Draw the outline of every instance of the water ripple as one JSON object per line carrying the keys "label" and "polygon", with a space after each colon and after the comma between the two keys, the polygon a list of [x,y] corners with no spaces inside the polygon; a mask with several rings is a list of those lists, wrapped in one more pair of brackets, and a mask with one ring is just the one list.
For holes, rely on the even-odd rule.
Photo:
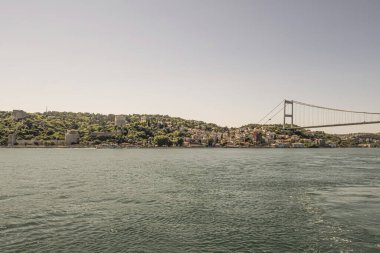
{"label": "water ripple", "polygon": [[379,150],[331,149],[306,150],[238,149],[234,150],[220,149],[185,150],[181,149],[149,150],[34,150],[18,149],[0,156],[2,166],[0,181],[0,238],[1,252],[222,252],[377,252],[380,248],[379,242],[380,234],[380,195]]}

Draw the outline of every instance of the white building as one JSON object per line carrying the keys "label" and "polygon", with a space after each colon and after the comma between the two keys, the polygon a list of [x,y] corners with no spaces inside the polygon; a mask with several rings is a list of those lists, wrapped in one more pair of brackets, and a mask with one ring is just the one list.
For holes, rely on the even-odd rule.
{"label": "white building", "polygon": [[78,131],[76,130],[67,130],[67,133],[65,135],[65,144],[67,145],[78,144],[79,142],[79,138],[80,136]]}
{"label": "white building", "polygon": [[12,113],[12,117],[16,120],[25,119],[23,118],[27,117],[27,113],[25,111],[21,110],[13,110]]}
{"label": "white building", "polygon": [[304,148],[305,147],[303,143],[292,143],[292,147],[295,148]]}
{"label": "white building", "polygon": [[126,124],[126,120],[124,115],[115,115],[115,126],[122,127]]}
{"label": "white building", "polygon": [[14,133],[15,134],[10,134],[8,137],[8,146],[11,147],[15,144],[16,144],[16,134]]}
{"label": "white building", "polygon": [[274,140],[276,136],[276,133],[272,132],[267,132],[266,135],[269,140]]}

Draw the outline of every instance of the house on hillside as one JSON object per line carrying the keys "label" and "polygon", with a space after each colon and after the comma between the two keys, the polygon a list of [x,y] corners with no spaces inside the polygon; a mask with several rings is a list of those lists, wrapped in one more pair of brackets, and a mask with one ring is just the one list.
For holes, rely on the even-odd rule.
{"label": "house on hillside", "polygon": [[13,110],[12,112],[12,116],[14,120],[19,120],[23,119],[27,117],[27,113],[25,111],[21,110]]}
{"label": "house on hillside", "polygon": [[124,115],[115,115],[115,126],[119,127],[123,127],[126,123],[126,119]]}

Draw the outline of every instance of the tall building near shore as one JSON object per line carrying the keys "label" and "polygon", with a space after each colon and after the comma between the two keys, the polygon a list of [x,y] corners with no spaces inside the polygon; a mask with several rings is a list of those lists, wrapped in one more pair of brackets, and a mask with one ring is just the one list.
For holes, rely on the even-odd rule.
{"label": "tall building near shore", "polygon": [[76,130],[67,130],[67,133],[65,135],[65,144],[67,145],[78,144],[79,142],[79,140],[80,136],[78,131]]}
{"label": "tall building near shore", "polygon": [[8,146],[11,147],[15,144],[16,144],[16,133],[12,133],[14,134],[9,134],[8,139]]}
{"label": "tall building near shore", "polygon": [[253,141],[258,142],[256,143],[261,143],[262,141],[262,136],[261,132],[257,131],[254,131],[252,135],[253,135]]}
{"label": "tall building near shore", "polygon": [[115,126],[122,127],[126,124],[126,120],[125,115],[115,115]]}

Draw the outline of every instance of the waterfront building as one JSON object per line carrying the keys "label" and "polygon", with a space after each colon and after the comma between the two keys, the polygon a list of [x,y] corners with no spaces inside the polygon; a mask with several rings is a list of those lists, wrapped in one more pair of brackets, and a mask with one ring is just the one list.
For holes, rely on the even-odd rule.
{"label": "waterfront building", "polygon": [[322,147],[326,146],[326,143],[324,139],[316,139],[315,142],[318,146]]}
{"label": "waterfront building", "polygon": [[261,132],[256,131],[254,132],[253,133],[253,141],[255,141],[257,143],[261,143],[262,141],[262,136]]}
{"label": "waterfront building", "polygon": [[76,130],[67,130],[67,133],[65,135],[65,144],[67,145],[78,144],[79,142],[79,140],[80,136],[78,131]]}
{"label": "waterfront building", "polygon": [[276,136],[276,133],[272,132],[268,131],[270,132],[266,132],[266,135],[269,140],[274,140]]}
{"label": "waterfront building", "polygon": [[290,143],[282,142],[280,142],[273,145],[275,148],[289,148],[291,146]]}
{"label": "waterfront building", "polygon": [[303,143],[292,143],[292,147],[295,148],[304,148],[305,147]]}
{"label": "waterfront building", "polygon": [[13,134],[8,135],[8,146],[11,147],[15,144],[16,144],[16,135],[15,133]]}
{"label": "waterfront building", "polygon": [[300,136],[296,135],[292,135],[290,138],[292,142],[299,142],[300,140]]}

